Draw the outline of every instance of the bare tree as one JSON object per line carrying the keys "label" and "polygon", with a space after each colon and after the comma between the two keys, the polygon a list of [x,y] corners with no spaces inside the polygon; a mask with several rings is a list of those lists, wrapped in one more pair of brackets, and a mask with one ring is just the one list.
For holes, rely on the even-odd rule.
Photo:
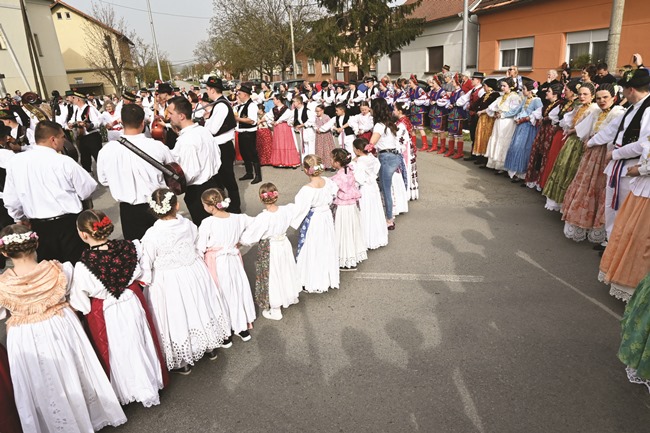
{"label": "bare tree", "polygon": [[85,59],[94,72],[109,81],[119,95],[125,89],[125,83],[128,74],[133,72],[133,66],[131,48],[134,44],[126,34],[127,28],[123,18],[118,19],[113,8],[108,4],[102,5],[92,2],[92,16],[97,20],[96,22],[88,21],[84,23],[86,39],[86,52]]}
{"label": "bare tree", "polygon": [[[136,35],[133,39],[134,44],[131,49],[133,59],[136,72],[140,77],[143,83],[148,83],[147,79],[150,75],[148,70],[153,62],[154,61],[153,46],[147,43],[140,37]],[[151,75],[153,78],[155,75]]]}

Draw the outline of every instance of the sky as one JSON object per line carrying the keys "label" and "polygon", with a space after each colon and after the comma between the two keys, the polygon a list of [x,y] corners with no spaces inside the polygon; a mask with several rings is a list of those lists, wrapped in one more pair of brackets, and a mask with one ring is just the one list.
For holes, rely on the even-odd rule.
{"label": "sky", "polygon": [[[193,52],[198,42],[207,38],[213,10],[213,6],[211,0],[150,0],[159,50],[167,53],[173,64],[179,68],[193,60]],[[127,26],[149,44],[153,41],[147,10],[147,0],[92,0],[103,5],[110,4],[118,17],[124,17]],[[64,2],[90,15],[92,9],[90,0],[61,0]]]}

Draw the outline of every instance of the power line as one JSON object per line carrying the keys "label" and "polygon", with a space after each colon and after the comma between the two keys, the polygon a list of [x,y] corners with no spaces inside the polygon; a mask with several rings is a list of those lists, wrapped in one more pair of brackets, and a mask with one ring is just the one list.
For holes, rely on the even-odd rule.
{"label": "power line", "polygon": [[[156,12],[152,11],[152,13],[158,15],[162,15],[176,17],[196,19],[208,20],[212,19],[209,17],[204,17],[184,15],[160,12]],[[101,2],[109,5],[123,8],[138,11],[144,12],[148,12],[147,10],[121,5],[102,0],[98,0]]]}

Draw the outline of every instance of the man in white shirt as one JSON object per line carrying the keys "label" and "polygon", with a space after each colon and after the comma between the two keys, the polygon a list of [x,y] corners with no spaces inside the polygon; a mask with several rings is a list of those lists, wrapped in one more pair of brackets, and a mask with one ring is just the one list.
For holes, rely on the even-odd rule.
{"label": "man in white shirt", "polygon": [[[237,124],[236,130],[238,133],[239,149],[245,164],[246,174],[238,180],[252,180],[251,184],[256,184],[262,181],[261,165],[260,164],[256,146],[257,126],[257,114],[258,108],[251,98],[252,90],[248,85],[241,85],[237,94],[239,105],[234,113]],[[253,170],[255,174],[253,177]]]}
{"label": "man in white shirt", "polygon": [[229,212],[234,213],[241,213],[241,201],[237,183],[234,173],[235,150],[234,143],[235,133],[237,122],[230,101],[223,94],[224,88],[222,80],[214,76],[210,76],[206,82],[207,92],[209,99],[215,103],[206,119],[205,126],[213,136],[217,145],[219,145],[221,156],[221,166],[217,175],[217,181],[220,187],[226,190],[227,194],[231,201],[229,208]]}
{"label": "man in white shirt", "polygon": [[62,154],[65,137],[63,130],[58,123],[46,120],[38,123],[35,133],[36,145],[32,151],[15,154],[7,168],[7,175],[3,197],[9,215],[17,222],[29,225],[39,235],[39,243],[37,251],[39,260],[78,261],[85,245],[78,236],[76,225],[76,217],[83,209],[82,201],[89,199],[98,183],[73,160]]}
{"label": "man in white shirt", "polygon": [[209,188],[217,188],[218,184],[215,177],[221,165],[219,146],[215,144],[214,138],[207,129],[193,122],[192,117],[192,106],[188,100],[181,96],[172,98],[169,102],[168,113],[172,127],[179,131],[175,147],[171,151],[176,161],[182,168],[186,178],[187,186],[184,199],[193,221],[198,226],[209,214],[204,210],[201,198],[202,193]]}
{"label": "man in white shirt", "polygon": [[74,105],[74,111],[71,119],[67,125],[68,129],[77,131],[78,137],[78,144],[81,162],[82,167],[88,172],[92,172],[92,158],[97,162],[97,156],[102,147],[102,139],[99,130],[101,123],[100,115],[96,108],[86,102],[86,95],[75,91],[72,96],[72,100]]}
{"label": "man in white shirt", "polygon": [[323,105],[325,113],[332,119],[335,115],[335,104],[336,92],[331,88],[328,81],[321,81],[321,89],[314,97],[315,101],[319,102],[320,105]]}
{"label": "man in white shirt", "polygon": [[[141,239],[147,229],[155,223],[156,219],[150,212],[148,202],[154,190],[166,187],[162,172],[117,141],[109,141],[99,153],[97,168],[98,179],[101,184],[109,187],[111,194],[119,203],[121,224],[124,238],[129,240]],[[122,108],[121,117],[124,137],[148,155],[163,164],[175,162],[174,158],[167,147],[160,142],[146,137],[142,132],[144,125],[144,110],[136,104],[129,104]]]}
{"label": "man in white shirt", "polygon": [[10,128],[10,136],[14,142],[18,143],[26,150],[30,149],[35,145],[34,132],[31,128],[26,128],[18,123],[14,113],[7,110],[0,110],[0,123],[1,123]]}

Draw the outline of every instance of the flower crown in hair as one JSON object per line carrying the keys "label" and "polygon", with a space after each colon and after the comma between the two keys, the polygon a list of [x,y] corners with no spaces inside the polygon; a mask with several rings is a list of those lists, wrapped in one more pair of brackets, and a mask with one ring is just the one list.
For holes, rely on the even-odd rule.
{"label": "flower crown in hair", "polygon": [[325,169],[326,168],[322,165],[324,164],[318,164],[314,166],[309,168],[308,170],[308,174],[312,175],[317,171],[324,171]]}
{"label": "flower crown in hair", "polygon": [[0,238],[0,246],[5,246],[14,243],[22,243],[31,239],[35,239],[38,240],[38,236],[34,231],[29,231],[22,234],[10,234]]}
{"label": "flower crown in hair", "polygon": [[260,194],[260,197],[263,199],[276,198],[278,197],[278,191],[268,191],[270,192],[265,192]]}
{"label": "flower crown in hair", "polygon": [[230,198],[225,198],[224,200],[216,204],[216,207],[219,209],[226,209],[228,208],[231,201]]}
{"label": "flower crown in hair", "polygon": [[109,216],[104,216],[100,221],[96,222],[93,223],[93,231],[97,231],[101,228],[107,227],[112,221],[107,217]]}
{"label": "flower crown in hair", "polygon": [[156,203],[152,198],[148,199],[148,203],[153,212],[159,215],[164,215],[171,211],[171,199],[174,195],[174,193],[170,191],[165,194],[163,199],[160,204]]}

